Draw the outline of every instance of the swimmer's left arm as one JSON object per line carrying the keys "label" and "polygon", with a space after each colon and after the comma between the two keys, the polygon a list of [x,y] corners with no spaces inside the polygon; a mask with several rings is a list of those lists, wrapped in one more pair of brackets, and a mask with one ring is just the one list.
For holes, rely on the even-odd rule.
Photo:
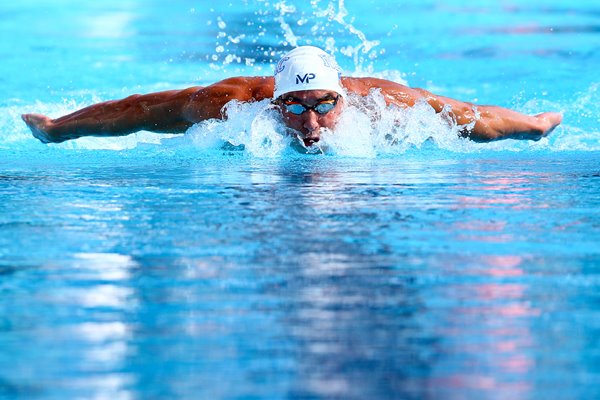
{"label": "swimmer's left arm", "polygon": [[465,127],[461,133],[461,135],[475,141],[484,142],[506,139],[538,140],[553,131],[562,121],[561,113],[547,112],[532,116],[527,115],[505,108],[497,106],[481,106],[441,96],[437,96],[427,91],[420,89],[415,89],[438,113],[449,105],[450,109],[449,115],[454,118],[457,124]]}
{"label": "swimmer's left arm", "polygon": [[388,104],[393,104],[403,107],[412,107],[416,102],[425,100],[439,113],[445,109],[449,110],[449,115],[457,124],[465,127],[461,133],[461,135],[475,141],[484,142],[505,139],[521,139],[538,140],[553,131],[562,121],[561,113],[548,112],[530,116],[506,108],[495,106],[481,106],[437,95],[422,89],[411,88],[394,82],[375,78],[347,78],[343,81],[350,91],[365,96],[372,89],[380,88]]}

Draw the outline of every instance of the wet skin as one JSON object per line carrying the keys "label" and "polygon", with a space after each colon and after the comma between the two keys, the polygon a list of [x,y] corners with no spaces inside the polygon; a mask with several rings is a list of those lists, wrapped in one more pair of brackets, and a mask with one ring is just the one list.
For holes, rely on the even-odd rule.
{"label": "wet skin", "polygon": [[289,127],[299,132],[306,147],[311,146],[320,140],[320,132],[322,128],[334,129],[344,108],[344,98],[340,96],[335,107],[325,114],[320,114],[314,110],[308,110],[299,115],[294,114],[286,110],[286,107],[282,105],[282,101],[288,99],[292,99],[308,106],[314,106],[323,101],[335,99],[338,95],[336,92],[323,90],[309,90],[292,92],[286,94],[276,101],[280,108],[285,124]]}

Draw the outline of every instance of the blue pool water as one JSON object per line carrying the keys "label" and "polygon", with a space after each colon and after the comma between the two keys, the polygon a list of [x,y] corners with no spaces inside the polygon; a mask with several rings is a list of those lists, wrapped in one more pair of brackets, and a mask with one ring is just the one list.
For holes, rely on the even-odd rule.
{"label": "blue pool water", "polygon": [[[598,86],[600,8],[593,2],[483,1],[471,6],[458,1],[358,2],[317,1],[307,5],[253,0],[238,4],[205,5],[199,2],[118,1],[90,2],[28,0],[0,6],[1,62],[0,211],[0,398],[225,399],[587,399],[600,397],[600,214],[600,118]],[[322,154],[298,155],[279,139],[272,121],[257,104],[238,107],[226,123],[211,122],[194,127],[186,135],[166,136],[143,132],[123,138],[86,138],[57,145],[43,145],[32,138],[19,116],[26,111],[58,116],[95,102],[140,93],[205,84],[236,74],[270,75],[271,62],[294,44],[315,44],[332,50],[348,74],[381,76],[478,104],[497,104],[524,112],[563,111],[564,123],[552,135],[537,142],[506,141],[479,145],[458,138],[426,109],[418,108],[401,116],[407,123],[398,129],[352,116]],[[224,140],[246,150],[221,150]],[[389,133],[399,139],[395,146],[383,139]]]}

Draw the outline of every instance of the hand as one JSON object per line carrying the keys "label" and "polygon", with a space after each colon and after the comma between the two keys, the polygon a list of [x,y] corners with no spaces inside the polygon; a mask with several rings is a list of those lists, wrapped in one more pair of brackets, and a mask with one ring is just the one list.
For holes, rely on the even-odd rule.
{"label": "hand", "polygon": [[34,137],[41,141],[43,143],[58,143],[64,141],[57,138],[53,137],[49,132],[52,125],[52,120],[48,117],[44,115],[38,114],[23,114],[22,118],[32,132]]}
{"label": "hand", "polygon": [[562,115],[559,113],[551,112],[547,112],[532,116],[527,116],[528,120],[526,129],[520,126],[518,126],[515,132],[509,133],[501,137],[504,139],[511,138],[509,139],[528,140],[537,141],[551,133],[562,121]]}
{"label": "hand", "polygon": [[542,133],[541,137],[545,137],[555,129],[562,121],[562,114],[554,112],[545,112],[547,113],[542,113],[535,116],[535,118],[540,122],[540,128],[543,133]]}

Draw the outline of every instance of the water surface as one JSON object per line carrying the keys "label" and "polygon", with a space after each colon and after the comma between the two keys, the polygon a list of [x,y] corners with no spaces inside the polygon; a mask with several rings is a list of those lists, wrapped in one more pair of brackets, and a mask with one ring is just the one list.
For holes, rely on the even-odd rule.
{"label": "water surface", "polygon": [[[600,395],[598,300],[600,171],[597,79],[599,10],[592,5],[567,2],[487,2],[468,7],[456,2],[361,3],[325,2],[293,6],[262,1],[208,7],[183,0],[172,3],[125,1],[88,4],[32,0],[0,6],[2,36],[20,39],[0,41],[1,67],[0,199],[0,398],[196,398],[559,399],[594,398]],[[206,123],[181,136],[166,138],[146,132],[123,138],[87,138],[58,145],[43,145],[32,138],[18,115],[34,111],[56,116],[98,101],[158,90],[207,84],[233,74],[270,75],[271,63],[294,44],[317,44],[333,51],[348,74],[381,76],[478,104],[498,104],[525,112],[562,111],[566,121],[549,137],[537,142],[507,141],[478,145],[457,138],[424,108],[405,115],[406,126],[398,131],[357,123],[340,134],[348,145],[317,155],[297,154],[279,141],[270,118],[255,120],[260,104],[239,108],[227,124]],[[246,150],[220,150],[224,138]],[[399,144],[385,142],[386,133],[398,136]]]}

